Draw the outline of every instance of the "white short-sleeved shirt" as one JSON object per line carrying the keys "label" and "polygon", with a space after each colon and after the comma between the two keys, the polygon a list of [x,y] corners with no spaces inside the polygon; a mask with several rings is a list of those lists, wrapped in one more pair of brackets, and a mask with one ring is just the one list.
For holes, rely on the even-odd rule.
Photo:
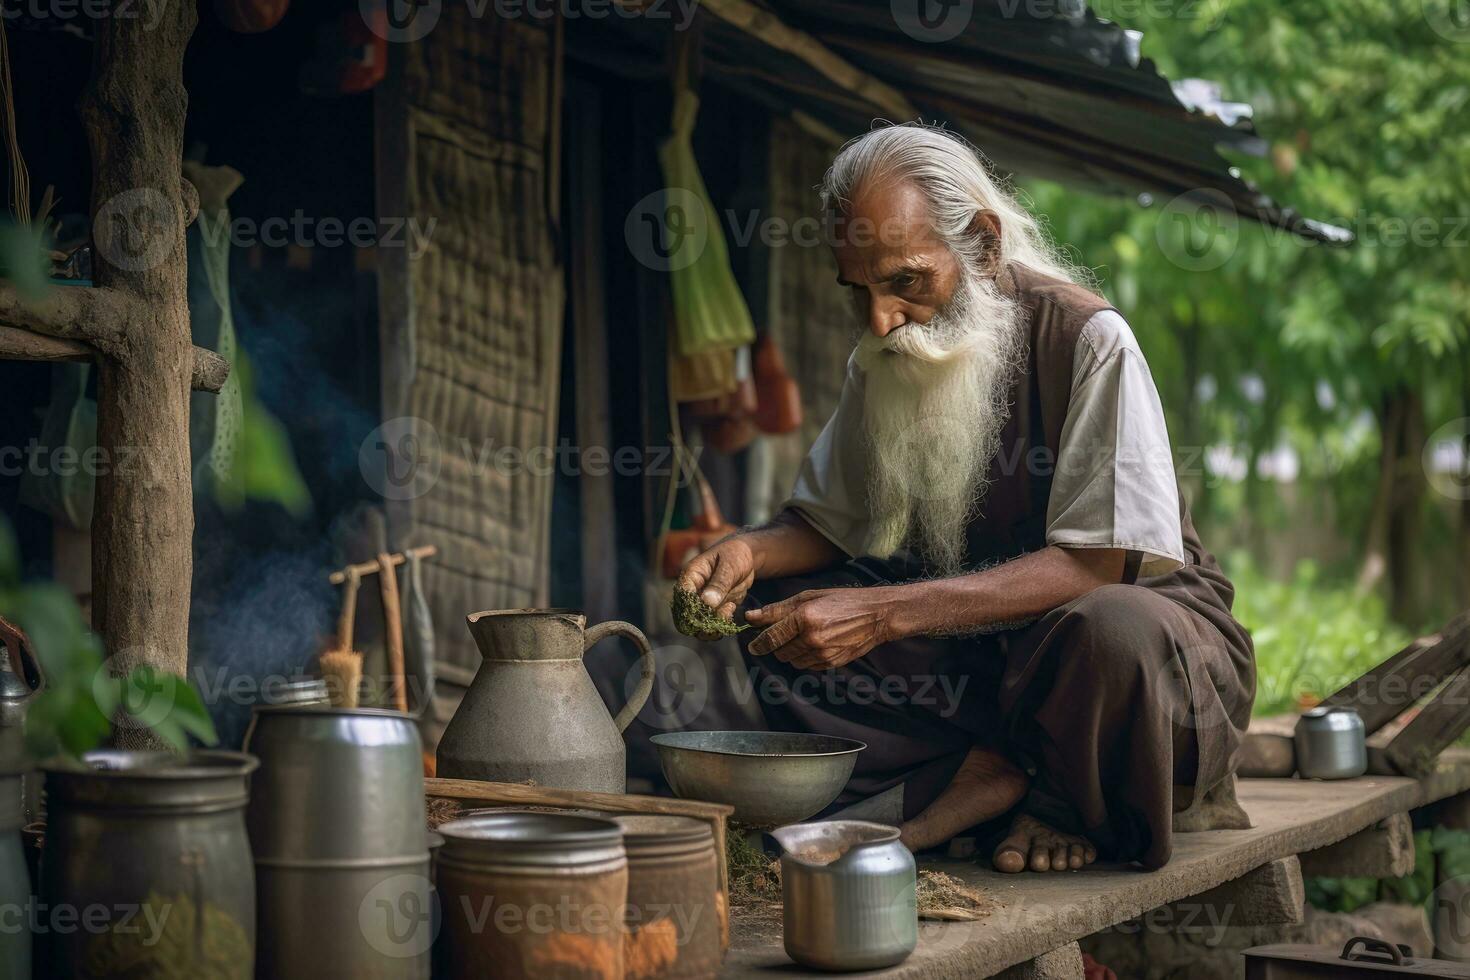
{"label": "white short-sleeved shirt", "polygon": [[[1081,332],[1075,349],[1071,395],[1048,502],[1046,543],[1067,548],[1111,548],[1141,552],[1140,576],[1164,574],[1185,564],[1177,484],[1162,406],[1151,373],[1130,327],[1118,313],[1108,309],[1091,316]],[[866,509],[867,451],[863,425],[864,374],[850,358],[847,377],[836,411],[812,446],[800,470],[793,493],[784,506],[800,513],[812,526],[852,557],[868,554],[871,521]]]}

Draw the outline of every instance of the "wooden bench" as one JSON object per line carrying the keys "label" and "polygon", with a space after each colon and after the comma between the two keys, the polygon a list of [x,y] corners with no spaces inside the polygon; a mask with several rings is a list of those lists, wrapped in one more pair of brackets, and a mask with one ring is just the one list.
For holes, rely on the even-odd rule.
{"label": "wooden bench", "polygon": [[[1046,978],[1081,980],[1077,940],[1159,909],[1182,926],[1184,914],[1213,914],[1220,925],[1249,925],[1300,913],[1301,854],[1312,868],[1402,869],[1404,813],[1470,791],[1470,750],[1451,749],[1425,778],[1370,776],[1338,782],[1312,782],[1288,779],[1241,780],[1238,797],[1255,825],[1247,830],[1213,831],[1176,835],[1174,857],[1165,868],[1149,874],[1121,866],[1097,866],[1078,873],[1002,875],[975,861],[927,860],[923,866],[950,873],[998,902],[1000,907],[979,922],[921,923],[921,943],[905,964],[872,976],[888,978]],[[810,977],[785,957],[779,932],[746,933],[736,924],[722,977],[741,978]]]}

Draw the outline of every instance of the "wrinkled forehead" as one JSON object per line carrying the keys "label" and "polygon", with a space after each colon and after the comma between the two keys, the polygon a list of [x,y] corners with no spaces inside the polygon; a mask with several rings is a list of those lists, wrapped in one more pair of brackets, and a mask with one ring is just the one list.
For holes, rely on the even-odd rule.
{"label": "wrinkled forehead", "polygon": [[934,228],[926,199],[916,185],[908,181],[884,180],[858,186],[843,207],[830,218],[834,221],[833,240],[838,248],[908,250],[944,246]]}

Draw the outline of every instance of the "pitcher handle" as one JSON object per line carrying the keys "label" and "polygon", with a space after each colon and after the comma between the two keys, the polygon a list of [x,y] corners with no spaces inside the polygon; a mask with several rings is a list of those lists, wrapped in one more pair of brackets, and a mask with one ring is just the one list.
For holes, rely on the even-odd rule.
{"label": "pitcher handle", "polygon": [[638,685],[626,704],[614,719],[614,723],[620,732],[624,731],[641,710],[650,696],[654,685],[656,664],[652,648],[647,638],[635,625],[622,621],[608,621],[586,629],[584,636],[584,654],[596,643],[610,635],[622,635],[632,640],[641,652],[642,674]]}

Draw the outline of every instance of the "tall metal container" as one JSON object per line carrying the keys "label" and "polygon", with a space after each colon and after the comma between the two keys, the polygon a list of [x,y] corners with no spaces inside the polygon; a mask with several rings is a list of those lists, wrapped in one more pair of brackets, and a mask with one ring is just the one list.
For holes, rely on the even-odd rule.
{"label": "tall metal container", "polygon": [[547,980],[565,977],[623,980],[624,907],[628,888],[628,866],[619,825],[609,820],[552,813],[490,814],[448,822],[437,828],[447,841],[438,856],[437,881],[444,917],[447,975],[455,980]]}
{"label": "tall metal container", "polygon": [[912,853],[900,842],[897,828],[861,821],[831,821],[782,827],[771,832],[785,850],[781,859],[783,890],[784,945],[788,956],[803,966],[836,971],[873,970],[892,966],[906,959],[917,944],[916,864]]}
{"label": "tall metal container", "polygon": [[411,717],[394,711],[300,705],[258,706],[244,744],[262,763],[253,781],[248,823],[256,870],[259,928],[257,976],[271,979],[349,977],[355,980],[421,980],[429,975],[429,956],[434,934],[420,736]]}
{"label": "tall metal container", "polygon": [[0,911],[21,910],[21,914],[0,928],[0,977],[27,978],[31,976],[32,941],[29,918],[25,913],[32,893],[33,885],[24,853],[20,831],[25,821],[21,778],[19,774],[0,775]]}
{"label": "tall metal container", "polygon": [[713,831],[707,822],[686,817],[654,815],[627,815],[616,818],[623,832],[628,863],[627,936],[624,944],[626,980],[696,980],[715,977],[721,967],[722,945],[718,867]]}
{"label": "tall metal container", "polygon": [[198,751],[187,754],[102,750],[83,755],[84,768],[45,768],[48,815],[41,893],[47,975],[83,978],[191,976],[244,980],[252,976],[255,929],[255,898],[250,850],[244,823],[248,776],[257,761],[241,752]]}

